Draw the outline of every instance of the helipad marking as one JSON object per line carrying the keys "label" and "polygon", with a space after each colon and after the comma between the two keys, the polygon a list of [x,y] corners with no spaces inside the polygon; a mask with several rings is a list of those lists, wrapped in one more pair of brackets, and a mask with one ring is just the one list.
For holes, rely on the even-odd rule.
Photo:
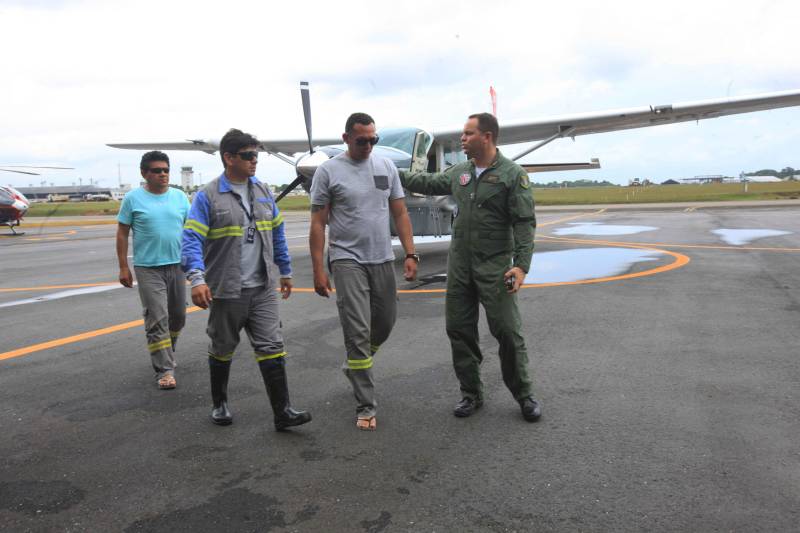
{"label": "helipad marking", "polygon": [[538,238],[567,243],[594,244],[600,244],[614,246],[654,247],[677,248],[702,249],[733,250],[756,251],[787,252],[800,252],[800,248],[766,247],[733,246],[727,245],[698,245],[686,244],[664,243],[624,242],[595,240],[587,239],[578,239],[540,235]]}

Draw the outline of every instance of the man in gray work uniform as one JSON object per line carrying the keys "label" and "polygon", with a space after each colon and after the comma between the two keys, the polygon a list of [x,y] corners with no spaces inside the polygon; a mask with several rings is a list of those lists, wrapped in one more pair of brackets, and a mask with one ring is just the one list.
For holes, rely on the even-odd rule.
{"label": "man in gray work uniform", "polygon": [[[245,330],[252,346],[273,409],[275,429],[280,430],[310,422],[311,416],[308,412],[295,410],[290,406],[285,361],[286,352],[280,324],[279,307],[275,286],[278,280],[284,300],[292,294],[291,259],[288,252],[282,216],[269,190],[255,175],[258,159],[259,140],[239,130],[230,129],[221,140],[219,149],[225,171],[196,194],[184,227],[182,258],[182,266],[191,284],[192,301],[202,309],[210,308],[207,331],[210,341],[208,358],[213,406],[210,419],[219,426],[232,424],[232,415],[228,407],[228,382],[232,358],[240,339],[241,329]],[[272,264],[277,265],[280,275],[277,281]]]}
{"label": "man in gray work uniform", "polygon": [[347,355],[342,369],[350,381],[357,401],[357,428],[364,430],[375,430],[377,405],[372,374],[373,357],[391,332],[396,318],[397,296],[393,267],[394,255],[391,244],[390,215],[394,221],[398,235],[405,251],[404,276],[407,281],[415,279],[419,258],[414,251],[412,230],[397,169],[390,159],[372,155],[372,148],[378,141],[373,118],[363,113],[354,113],[347,120],[343,139],[347,146],[347,151],[321,164],[314,175],[311,190],[312,217],[310,231],[310,245],[313,267],[315,292],[327,298],[332,287],[324,264],[325,226],[329,225],[329,264],[336,288],[337,303]]}

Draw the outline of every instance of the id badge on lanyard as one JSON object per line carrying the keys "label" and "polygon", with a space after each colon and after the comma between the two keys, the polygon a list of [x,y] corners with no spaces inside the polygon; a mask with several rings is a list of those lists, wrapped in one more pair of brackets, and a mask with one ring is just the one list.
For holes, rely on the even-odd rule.
{"label": "id badge on lanyard", "polygon": [[249,181],[248,183],[248,198],[250,206],[250,211],[248,212],[240,198],[237,199],[247,218],[250,225],[248,226],[245,238],[245,242],[250,244],[255,242],[256,229],[254,226],[255,210],[252,185]]}

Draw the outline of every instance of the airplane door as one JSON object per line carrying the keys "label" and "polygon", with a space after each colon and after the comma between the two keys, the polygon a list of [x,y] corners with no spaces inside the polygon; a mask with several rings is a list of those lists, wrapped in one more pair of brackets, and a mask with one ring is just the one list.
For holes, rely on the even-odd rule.
{"label": "airplane door", "polygon": [[427,154],[433,140],[432,136],[423,130],[420,130],[415,133],[414,143],[412,151],[412,158],[410,172],[411,173],[423,172],[427,170],[428,164],[428,159]]}

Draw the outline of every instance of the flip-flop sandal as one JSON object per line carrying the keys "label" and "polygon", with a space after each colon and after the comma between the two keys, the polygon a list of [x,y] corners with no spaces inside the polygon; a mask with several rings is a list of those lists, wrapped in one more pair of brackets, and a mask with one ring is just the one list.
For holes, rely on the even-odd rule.
{"label": "flip-flop sandal", "polygon": [[163,390],[176,388],[176,381],[173,375],[168,374],[161,377],[158,381],[158,387]]}
{"label": "flip-flop sandal", "polygon": [[363,431],[376,431],[376,416],[371,416],[373,417],[363,418],[359,417],[356,424],[357,428]]}

